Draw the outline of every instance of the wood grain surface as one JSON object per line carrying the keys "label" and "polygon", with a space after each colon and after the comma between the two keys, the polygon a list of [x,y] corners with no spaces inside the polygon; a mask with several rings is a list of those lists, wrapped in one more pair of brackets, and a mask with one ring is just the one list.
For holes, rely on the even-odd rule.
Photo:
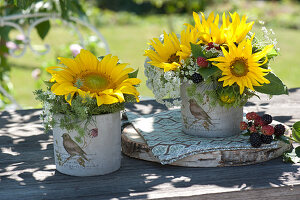
{"label": "wood grain surface", "polygon": [[[91,199],[191,199],[244,199],[293,200],[300,199],[300,164],[286,164],[279,158],[258,164],[245,166],[218,168],[194,168],[171,166],[164,166],[157,163],[130,158],[123,154],[121,169],[109,175],[90,177],[74,177],[61,174],[55,170],[53,151],[53,141],[51,133],[45,134],[39,117],[41,110],[21,110],[17,111],[4,111],[0,113],[0,200],[70,199],[74,200]],[[276,120],[289,125],[300,120],[299,104],[300,94],[300,89],[292,89],[289,96],[275,97],[269,101],[262,99],[261,101],[255,100],[247,104],[247,108],[251,111],[257,111],[274,115]],[[151,101],[143,101],[139,104],[128,106],[128,110],[134,111],[138,113],[153,113],[166,108]]]}

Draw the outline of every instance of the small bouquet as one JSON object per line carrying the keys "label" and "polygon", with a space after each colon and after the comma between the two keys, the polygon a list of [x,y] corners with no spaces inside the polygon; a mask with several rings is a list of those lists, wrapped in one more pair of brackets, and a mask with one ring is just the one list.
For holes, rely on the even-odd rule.
{"label": "small bouquet", "polygon": [[[58,57],[58,60],[65,66],[58,66],[48,67],[47,70],[53,77],[49,81],[45,82],[48,87],[46,91],[40,90],[35,91],[36,98],[43,103],[43,111],[41,116],[47,131],[58,123],[61,129],[71,130],[75,129],[79,134],[75,139],[80,142],[85,133],[85,128],[80,126],[81,121],[86,121],[88,124],[94,115],[99,115],[117,112],[123,110],[125,102],[139,102],[139,94],[135,87],[140,83],[140,79],[136,78],[138,72],[131,68],[126,68],[127,64],[120,64],[117,56],[108,55],[98,58],[87,50],[81,49],[80,53],[74,59]],[[58,122],[53,116],[61,113],[63,117]]]}
{"label": "small bouquet", "polygon": [[[178,36],[174,33],[168,34],[164,32],[160,38],[154,38],[149,44],[149,49],[145,51],[146,60],[145,65],[145,74],[148,78],[147,85],[153,92],[157,101],[166,104],[167,106],[180,105],[180,86],[184,83],[188,83],[187,94],[190,98],[194,99],[199,103],[203,103],[205,95],[209,97],[211,106],[236,107],[242,106],[254,95],[258,96],[257,92],[272,95],[288,94],[287,88],[271,69],[271,60],[278,55],[278,51],[276,39],[271,39],[269,36],[273,34],[273,30],[269,31],[263,26],[264,39],[260,39],[256,34],[251,32],[254,21],[247,22],[247,16],[240,17],[237,13],[222,14],[222,16],[210,14],[207,19],[203,13],[199,15],[194,12],[193,14],[195,25],[185,24],[186,28]],[[198,85],[206,86],[206,89],[200,91],[196,89]]]}

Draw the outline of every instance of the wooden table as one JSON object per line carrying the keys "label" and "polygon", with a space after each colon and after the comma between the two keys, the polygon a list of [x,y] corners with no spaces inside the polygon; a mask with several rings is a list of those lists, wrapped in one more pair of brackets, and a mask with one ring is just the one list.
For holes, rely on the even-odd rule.
{"label": "wooden table", "polygon": [[[109,175],[90,177],[73,177],[61,174],[55,170],[53,155],[52,134],[43,134],[43,129],[39,118],[40,110],[18,110],[0,112],[0,199],[6,200],[13,199],[19,200],[49,199],[158,199],[162,198],[185,199],[216,199],[220,200],[235,199],[266,199],[270,200],[285,199],[300,199],[300,164],[284,164],[280,158],[254,165],[237,167],[211,168],[188,168],[172,166],[165,166],[155,163],[130,158],[123,155],[121,169]],[[256,98],[251,99],[244,109],[273,115],[275,119],[290,126],[295,122],[300,120],[300,88],[290,90],[290,95],[274,97],[268,101],[266,96],[260,100]],[[128,110],[143,114],[154,113],[166,109],[165,107],[149,100],[128,107]]]}

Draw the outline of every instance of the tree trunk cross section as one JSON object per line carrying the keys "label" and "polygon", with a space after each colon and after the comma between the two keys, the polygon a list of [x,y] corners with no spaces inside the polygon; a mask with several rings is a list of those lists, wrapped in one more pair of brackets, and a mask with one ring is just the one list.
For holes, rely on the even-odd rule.
{"label": "tree trunk cross section", "polygon": [[[291,144],[289,145],[281,141],[280,141],[277,148],[269,149],[263,149],[259,148],[255,149],[228,150],[221,150],[209,152],[195,154],[184,158],[174,162],[169,165],[189,167],[214,167],[233,166],[237,166],[253,164],[263,162],[281,156],[283,153],[291,148]],[[132,125],[128,125],[128,126],[124,128],[122,136],[122,152],[126,155],[130,157],[149,161],[156,162],[160,162],[159,159],[154,156],[151,150],[148,146],[145,141],[139,133]],[[289,129],[288,134],[291,132]]]}

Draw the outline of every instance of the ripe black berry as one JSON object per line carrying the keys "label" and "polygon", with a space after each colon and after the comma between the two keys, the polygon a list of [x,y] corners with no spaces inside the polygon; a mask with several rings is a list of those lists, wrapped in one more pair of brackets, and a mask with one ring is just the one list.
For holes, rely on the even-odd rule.
{"label": "ripe black berry", "polygon": [[261,139],[262,143],[269,144],[271,143],[273,139],[272,135],[266,135],[262,134],[261,137]]}
{"label": "ripe black berry", "polygon": [[193,83],[197,83],[195,84],[202,82],[203,81],[203,77],[199,74],[198,73],[194,73],[191,78],[191,81],[192,79]]}
{"label": "ripe black berry", "polygon": [[248,123],[248,127],[251,127],[253,124],[250,120]]}
{"label": "ripe black berry", "polygon": [[260,147],[262,143],[260,134],[258,133],[252,133],[250,136],[250,140],[251,146],[256,148]]}
{"label": "ripe black berry", "polygon": [[272,121],[272,116],[268,114],[264,114],[261,118],[264,123],[264,125],[267,125],[271,123]]}
{"label": "ripe black berry", "polygon": [[285,127],[281,124],[277,124],[276,126],[275,124],[274,131],[274,135],[279,136],[283,135],[285,131]]}

